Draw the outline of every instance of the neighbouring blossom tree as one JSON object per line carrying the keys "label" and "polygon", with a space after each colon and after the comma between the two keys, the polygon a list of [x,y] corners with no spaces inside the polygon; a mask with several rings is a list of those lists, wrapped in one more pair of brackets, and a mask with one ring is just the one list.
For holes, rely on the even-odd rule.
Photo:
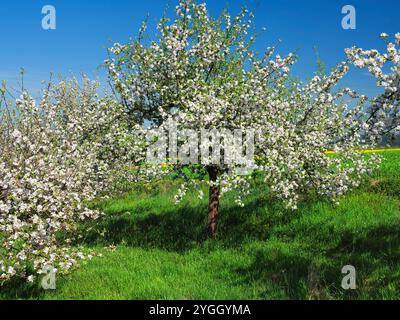
{"label": "neighbouring blossom tree", "polygon": [[389,35],[382,32],[381,37],[387,44],[387,52],[381,53],[377,50],[365,50],[355,47],[345,50],[350,61],[358,68],[367,68],[370,74],[374,76],[377,81],[377,85],[383,88],[384,92],[376,97],[371,99],[368,110],[366,123],[368,128],[368,132],[372,132],[372,137],[381,137],[390,134],[395,135],[400,132],[400,40],[400,33],[396,33],[394,42],[389,42]]}
{"label": "neighbouring blossom tree", "polygon": [[[290,66],[296,61],[293,53],[284,58],[274,53],[276,48],[268,48],[263,56],[255,53],[252,48],[256,36],[253,27],[253,15],[244,8],[235,18],[224,12],[217,20],[209,16],[205,4],[182,0],[176,8],[176,20],[162,18],[158,24],[158,32],[154,41],[146,37],[146,24],[142,25],[138,39],[125,45],[116,44],[110,50],[110,58],[105,62],[108,67],[110,78],[121,99],[127,113],[134,122],[150,121],[152,128],[163,128],[173,122],[178,133],[178,145],[189,143],[199,144],[199,149],[212,147],[222,144],[225,148],[220,156],[245,152],[236,138],[233,143],[227,130],[251,130],[255,133],[254,160],[248,163],[227,161],[216,163],[206,157],[201,159],[201,165],[208,174],[209,194],[208,226],[213,237],[217,236],[217,222],[221,195],[233,189],[239,190],[238,204],[243,205],[242,196],[248,194],[252,174],[242,174],[243,165],[264,173],[266,189],[279,198],[285,200],[290,208],[295,208],[301,195],[313,190],[332,199],[336,199],[358,184],[363,175],[373,168],[376,162],[374,157],[367,158],[354,150],[361,147],[362,112],[365,97],[359,97],[355,108],[348,100],[357,95],[349,89],[335,91],[335,86],[348,70],[347,64],[341,63],[330,75],[316,76],[306,85],[289,79]],[[198,132],[204,129],[215,132],[206,142],[185,141],[185,131],[190,130]],[[181,156],[169,147],[168,154],[171,166],[178,169],[191,164],[184,163]],[[189,186],[201,183],[192,179],[183,184],[177,196],[178,200],[184,196]],[[335,156],[326,155],[329,150],[335,151]]]}
{"label": "neighbouring blossom tree", "polygon": [[91,258],[93,253],[70,247],[71,240],[59,236],[61,232],[73,234],[79,223],[99,217],[100,212],[88,208],[85,201],[101,195],[112,186],[112,179],[126,163],[135,147],[131,135],[127,136],[127,128],[121,108],[110,97],[99,98],[96,93],[97,87],[96,83],[85,80],[82,88],[76,80],[62,81],[57,85],[49,85],[38,104],[25,90],[13,104],[7,97],[7,89],[3,84],[0,111],[0,283],[17,276],[24,277],[33,282],[36,275],[44,273],[50,265],[57,272],[66,272],[81,259]]}

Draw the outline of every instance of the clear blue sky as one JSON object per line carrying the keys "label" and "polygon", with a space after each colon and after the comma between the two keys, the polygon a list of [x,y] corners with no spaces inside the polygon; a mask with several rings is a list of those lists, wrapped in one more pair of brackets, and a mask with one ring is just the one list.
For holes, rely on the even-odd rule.
{"label": "clear blue sky", "polygon": [[[149,14],[152,27],[161,15],[169,2],[171,10],[177,4],[177,0],[45,0],[2,0],[0,6],[0,26],[1,30],[0,55],[0,79],[4,79],[14,85],[20,68],[24,67],[26,71],[25,84],[28,89],[37,92],[41,86],[41,81],[49,78],[50,72],[66,75],[83,73],[104,80],[104,71],[97,69],[106,57],[106,48],[116,42],[125,43],[130,36],[134,36],[144,18]],[[344,58],[343,48],[355,45],[367,48],[385,48],[378,36],[382,31],[392,35],[400,30],[400,0],[317,0],[273,0],[230,0],[208,0],[207,4],[212,14],[217,15],[224,6],[228,5],[232,13],[237,13],[242,5],[247,5],[252,9],[256,9],[256,26],[260,29],[266,26],[267,30],[258,40],[257,49],[261,51],[266,47],[275,45],[279,39],[283,40],[278,51],[283,54],[296,50],[301,58],[293,71],[303,79],[312,75],[317,65],[313,47],[317,46],[321,57],[330,69]],[[374,93],[374,83],[364,70],[350,73],[343,83],[366,93]],[[352,4],[357,10],[357,30],[343,30],[341,26],[342,15],[341,10],[345,4]],[[41,27],[42,7],[47,4],[55,6],[57,13],[57,29],[45,31]]]}

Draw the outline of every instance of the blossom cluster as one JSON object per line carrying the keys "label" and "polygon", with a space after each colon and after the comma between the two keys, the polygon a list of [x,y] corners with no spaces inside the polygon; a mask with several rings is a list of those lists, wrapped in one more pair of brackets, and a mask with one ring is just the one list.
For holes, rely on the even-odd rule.
{"label": "blossom cluster", "polygon": [[381,37],[387,44],[386,52],[382,53],[375,49],[371,50],[366,50],[356,47],[346,49],[346,53],[348,58],[355,67],[368,69],[369,73],[375,77],[377,81],[377,85],[383,88],[384,92],[370,100],[370,108],[366,122],[369,131],[374,136],[378,135],[383,136],[389,133],[395,134],[400,132],[400,38],[400,33],[397,33],[393,42],[389,41],[389,35],[382,32]]}

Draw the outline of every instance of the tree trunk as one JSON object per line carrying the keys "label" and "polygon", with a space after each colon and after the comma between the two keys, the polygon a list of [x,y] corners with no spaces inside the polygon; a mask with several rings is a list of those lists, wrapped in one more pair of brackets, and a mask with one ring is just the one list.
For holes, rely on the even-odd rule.
{"label": "tree trunk", "polygon": [[[209,193],[209,203],[208,224],[208,228],[211,236],[215,239],[217,238],[217,221],[219,213],[220,191],[220,186],[210,186]],[[216,182],[218,177],[218,170],[214,167],[208,167],[208,171],[210,182]]]}

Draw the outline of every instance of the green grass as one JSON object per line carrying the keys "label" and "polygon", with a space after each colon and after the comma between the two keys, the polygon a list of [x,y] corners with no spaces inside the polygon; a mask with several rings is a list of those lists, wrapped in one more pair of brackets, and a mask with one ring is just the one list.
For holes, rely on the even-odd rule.
{"label": "green grass", "polygon": [[[344,197],[338,206],[317,198],[310,199],[302,203],[298,211],[288,211],[280,204],[270,199],[263,184],[255,184],[252,195],[247,200],[245,208],[238,208],[233,201],[233,195],[228,195],[222,202],[218,241],[209,240],[205,229],[207,205],[206,200],[198,200],[194,194],[177,207],[173,203],[173,196],[176,186],[173,182],[166,182],[150,190],[135,191],[123,198],[100,202],[95,205],[106,213],[105,219],[91,225],[80,243],[95,249],[105,255],[84,264],[69,275],[59,278],[56,292],[47,292],[26,284],[12,283],[0,289],[0,298],[59,299],[396,299],[400,298],[400,152],[387,152],[381,169],[361,187]],[[342,266],[354,265],[357,271],[357,290],[346,291],[341,288]],[[103,248],[110,245],[118,245],[115,252]]]}

